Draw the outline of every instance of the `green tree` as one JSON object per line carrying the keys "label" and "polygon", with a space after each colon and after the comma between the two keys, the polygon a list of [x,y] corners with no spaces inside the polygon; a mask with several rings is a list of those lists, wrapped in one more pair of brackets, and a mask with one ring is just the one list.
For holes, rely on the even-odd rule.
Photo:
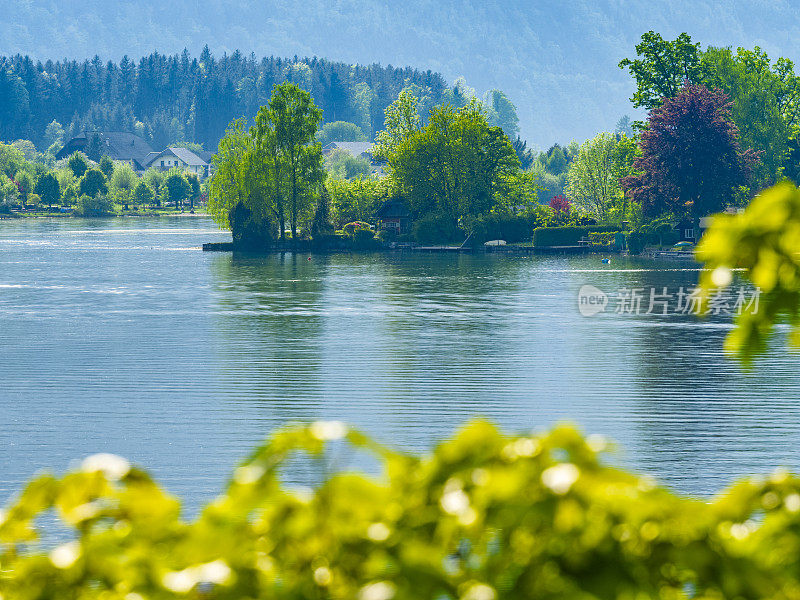
{"label": "green tree", "polygon": [[45,149],[55,154],[63,142],[65,134],[63,127],[57,120],[52,120],[45,129],[43,140]]}
{"label": "green tree", "polygon": [[512,145],[520,161],[521,167],[522,169],[527,170],[531,168],[535,160],[535,155],[532,149],[527,149],[527,142],[523,140],[518,136],[513,140]]}
{"label": "green tree", "polygon": [[101,136],[97,133],[92,134],[86,147],[86,155],[90,161],[100,162],[103,150],[103,146]]}
{"label": "green tree", "polygon": [[62,204],[65,206],[71,206],[77,202],[78,196],[77,183],[74,183],[63,189],[62,198]]}
{"label": "green tree", "polygon": [[134,189],[133,198],[133,202],[140,206],[144,206],[152,204],[154,200],[154,193],[148,184],[144,181],[140,180]]}
{"label": "green tree", "polygon": [[624,195],[620,183],[620,178],[632,174],[618,163],[621,156],[618,149],[621,139],[614,134],[603,132],[581,145],[577,158],[572,161],[568,170],[566,192],[573,206],[601,221],[607,221],[612,213],[619,217],[623,216],[625,211],[622,206]]}
{"label": "green tree", "polygon": [[164,186],[164,182],[165,176],[163,172],[158,169],[152,167],[146,170],[142,178],[148,185],[154,194],[154,200],[157,206],[161,206],[162,197],[165,195]]}
{"label": "green tree", "polygon": [[503,187],[503,178],[519,171],[520,163],[510,142],[500,128],[489,126],[479,103],[473,99],[467,106],[457,110],[448,105],[432,109],[428,126],[410,133],[392,146],[387,155],[388,165],[404,196],[409,199],[413,212],[418,216],[432,214],[443,220],[443,228],[455,236],[462,218],[476,216],[492,209],[497,203],[497,194]]}
{"label": "green tree", "polygon": [[346,150],[340,149],[334,149],[325,156],[324,161],[325,169],[330,173],[337,177],[344,179],[350,179],[361,176],[369,176],[372,171],[372,165],[368,160],[359,156],[354,156]]}
{"label": "green tree", "polygon": [[34,144],[29,140],[21,139],[13,141],[11,145],[21,151],[26,161],[32,162],[39,161],[39,154]]}
{"label": "green tree", "polygon": [[101,170],[108,180],[110,180],[114,172],[115,168],[114,162],[106,155],[103,155],[100,160],[98,165],[100,170]]}
{"label": "green tree", "polygon": [[191,186],[184,176],[183,173],[176,169],[171,169],[167,174],[164,181],[164,186],[166,193],[166,202],[174,202],[176,210],[180,209],[181,203],[190,197],[192,190]]}
{"label": "green tree", "polygon": [[324,124],[317,134],[317,139],[323,147],[329,143],[338,141],[343,142],[366,142],[367,138],[361,128],[356,124],[344,121],[336,121]]}
{"label": "green tree", "polygon": [[700,43],[692,43],[691,38],[688,34],[682,33],[673,41],[664,40],[660,34],[650,31],[642,35],[640,43],[636,45],[637,58],[632,60],[625,57],[618,65],[623,69],[627,68],[636,81],[637,89],[631,99],[634,106],[652,109],[661,105],[664,99],[671,98],[678,94],[685,82],[697,83],[702,80]]}
{"label": "green tree", "polygon": [[316,107],[309,93],[290,83],[285,83],[274,87],[268,107],[277,146],[280,150],[282,160],[286,166],[289,214],[293,241],[297,241],[297,232],[300,219],[312,207],[316,191],[324,178],[320,143],[315,143],[315,137],[319,121],[322,117],[322,110]]}
{"label": "green tree", "polygon": [[452,87],[444,91],[442,95],[442,100],[441,104],[445,105],[449,105],[455,109],[459,109],[467,106],[477,99],[477,95],[475,89],[468,85],[464,77],[460,76],[455,81]]}
{"label": "green tree", "polygon": [[388,178],[357,177],[350,180],[339,179],[330,175],[326,181],[325,188],[330,197],[331,219],[336,227],[340,228],[347,223],[359,221],[373,223],[376,211],[382,203],[393,194],[392,185]]}
{"label": "green tree", "polygon": [[26,162],[24,155],[19,149],[11,145],[0,142],[0,170],[6,177],[11,178],[20,170],[25,166]]}
{"label": "green tree", "polygon": [[86,156],[81,152],[75,152],[70,157],[68,161],[68,166],[72,171],[76,179],[81,178],[85,173],[89,167],[89,165]]}
{"label": "green tree", "polygon": [[19,190],[16,184],[12,181],[4,174],[0,172],[0,203],[6,206],[4,210],[7,211],[9,210],[7,205],[16,203],[19,196]]}
{"label": "green tree", "polygon": [[84,173],[79,182],[79,192],[82,196],[84,195],[93,198],[99,194],[106,194],[108,190],[105,175],[98,168],[90,168]]}
{"label": "green tree", "polygon": [[48,206],[48,207],[52,207],[53,204],[58,204],[61,198],[59,182],[55,175],[52,173],[47,173],[40,177],[35,186],[35,191]]}
{"label": "green tree", "polygon": [[710,298],[733,283],[733,270],[737,269],[757,287],[758,299],[754,303],[751,298],[744,302],[735,327],[726,338],[725,349],[748,365],[759,355],[765,352],[776,336],[775,325],[789,324],[788,344],[795,349],[800,347],[800,234],[800,190],[790,182],[784,182],[765,191],[752,200],[741,215],[716,214],[697,248],[697,259],[706,264],[700,279],[706,309]]}
{"label": "green tree", "polygon": [[615,129],[615,133],[631,138],[634,137],[633,123],[628,115],[623,115],[617,122]]}
{"label": "green tree", "polygon": [[754,167],[753,185],[758,189],[776,182],[781,176],[788,161],[790,140],[797,131],[800,124],[800,79],[795,75],[792,62],[782,58],[773,63],[758,46],[752,51],[739,48],[734,55],[730,48],[717,48],[709,47],[702,56],[703,81],[707,87],[719,87],[732,99],[732,118],[739,128],[742,146],[757,151],[760,160]]}
{"label": "green tree", "polygon": [[18,187],[23,207],[24,208],[28,198],[28,195],[34,192],[35,179],[29,170],[20,170],[14,175],[14,179]]}
{"label": "green tree", "polygon": [[410,90],[404,89],[395,101],[385,109],[385,116],[384,129],[378,133],[373,151],[373,156],[378,159],[385,160],[394,152],[396,146],[418,131],[423,126],[418,109],[419,100]]}
{"label": "green tree", "polygon": [[[231,473],[227,485],[193,520],[185,517],[178,500],[166,491],[142,468],[109,453],[90,456],[65,475],[39,474],[5,505],[0,530],[4,596],[18,600],[49,598],[110,599],[130,595],[161,600],[226,600],[238,598],[400,600],[436,599],[483,600],[729,599],[790,600],[799,585],[800,478],[780,471],[764,477],[749,477],[711,498],[681,497],[647,477],[625,472],[607,457],[608,443],[601,435],[585,438],[569,426],[529,435],[505,435],[487,422],[475,421],[422,456],[387,448],[341,422],[319,422],[277,430]],[[301,493],[285,483],[293,466],[330,465],[340,453],[366,453],[384,476],[326,470],[316,486]],[[52,545],[31,541],[56,538]]]}
{"label": "green tree", "polygon": [[256,125],[247,132],[243,118],[230,124],[214,158],[215,172],[209,183],[208,211],[218,223],[231,230],[234,244],[253,250],[266,250],[274,239],[275,224],[279,222],[282,233],[285,229],[284,218],[285,177],[281,177],[284,165],[276,140],[275,131],[271,125],[269,107],[262,107],[256,117]]}
{"label": "green tree", "polygon": [[123,163],[113,169],[109,182],[109,191],[113,199],[118,203],[123,205],[126,211],[129,205],[133,200],[134,190],[138,183],[138,177],[131,167],[127,163]]}
{"label": "green tree", "polygon": [[278,137],[276,126],[276,116],[269,106],[262,106],[255,117],[255,127],[250,130],[251,140],[243,140],[241,144],[247,144],[247,149],[242,160],[240,177],[245,181],[250,180],[250,193],[246,195],[244,203],[255,219],[262,220],[274,218],[279,226],[281,241],[285,240],[288,187],[287,164]]}
{"label": "green tree", "polygon": [[498,126],[503,130],[510,140],[515,139],[519,133],[519,121],[515,106],[501,90],[494,89],[486,92],[483,102],[486,107],[490,110],[490,117],[488,121],[490,125]]}
{"label": "green tree", "polygon": [[317,239],[321,236],[332,234],[335,231],[331,221],[330,206],[331,200],[327,187],[323,185],[318,199],[311,227],[311,234],[313,238]]}
{"label": "green tree", "polygon": [[[263,185],[254,185],[256,171],[250,158],[263,154],[254,152],[254,136],[246,131],[244,119],[239,119],[230,124],[220,143],[218,151],[213,158],[215,171],[209,183],[209,195],[208,210],[213,219],[225,228],[232,228],[231,216],[239,206],[254,215],[259,222],[265,220],[271,215],[268,201],[263,194]],[[252,134],[258,127],[258,116]]]}
{"label": "green tree", "polygon": [[[106,194],[97,194],[94,198],[84,194],[77,198],[75,214],[86,217],[100,217],[113,215],[113,204]],[[99,169],[97,172],[100,173]]]}
{"label": "green tree", "polygon": [[201,192],[201,186],[199,178],[196,173],[187,173],[185,176],[187,181],[191,187],[191,191],[189,196],[190,202],[190,210],[193,211],[195,202],[197,202],[200,196]]}

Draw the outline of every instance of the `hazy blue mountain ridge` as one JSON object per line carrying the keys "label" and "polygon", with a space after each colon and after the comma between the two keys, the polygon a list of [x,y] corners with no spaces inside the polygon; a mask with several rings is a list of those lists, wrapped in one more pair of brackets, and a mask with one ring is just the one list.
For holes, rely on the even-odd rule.
{"label": "hazy blue mountain ridge", "polygon": [[774,56],[800,57],[798,4],[791,2],[701,0],[690,4],[617,0],[563,2],[435,2],[428,0],[397,2],[356,0],[291,2],[284,0],[228,2],[209,0],[200,4],[181,0],[164,3],[124,0],[112,3],[95,0],[64,3],[51,0],[1,0],[4,18],[0,24],[0,54],[27,53],[39,59],[92,57],[118,60],[125,54],[135,58],[155,50],[164,53],[180,52],[184,47],[196,55],[206,43],[216,55],[239,49],[245,54],[288,56],[320,56],[336,61],[391,64],[441,72],[451,82],[462,74],[479,93],[491,88],[503,89],[517,106],[523,135],[540,148],[556,141],[587,138],[599,130],[610,129],[623,113],[634,114],[628,101],[634,87],[628,75],[616,66],[621,58],[633,55],[633,48],[642,32],[653,29],[670,38],[685,30],[704,45],[761,46]]}

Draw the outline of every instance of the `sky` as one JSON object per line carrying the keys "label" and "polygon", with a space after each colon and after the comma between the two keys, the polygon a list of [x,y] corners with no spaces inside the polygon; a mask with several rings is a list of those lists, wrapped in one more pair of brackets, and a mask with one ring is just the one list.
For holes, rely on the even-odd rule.
{"label": "sky", "polygon": [[628,102],[634,88],[630,75],[616,66],[622,58],[634,56],[634,48],[641,34],[651,29],[672,40],[684,30],[704,46],[762,47],[772,56],[800,60],[800,2],[699,0],[689,3],[635,0],[518,1],[376,0],[238,0],[169,1],[137,0],[0,0],[0,54],[28,54],[39,59],[99,57],[118,61],[124,54],[132,58],[153,52],[174,53],[187,49],[196,56],[206,43],[217,56],[238,49],[246,54],[286,56],[316,56],[348,62],[388,64],[440,71],[451,84],[460,75],[481,94],[488,89],[501,88],[517,106],[523,138],[539,149],[556,142],[582,141],[603,130],[612,130],[621,115],[642,116]]}

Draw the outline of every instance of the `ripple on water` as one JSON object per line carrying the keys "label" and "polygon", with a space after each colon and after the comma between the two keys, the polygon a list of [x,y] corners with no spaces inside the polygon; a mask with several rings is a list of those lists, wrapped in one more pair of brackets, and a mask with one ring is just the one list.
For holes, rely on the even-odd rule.
{"label": "ripple on water", "polygon": [[[64,469],[71,459],[102,451],[124,455],[153,469],[170,490],[187,499],[191,510],[218,493],[233,465],[275,427],[288,421],[334,418],[351,422],[391,445],[422,451],[472,416],[486,416],[512,431],[543,429],[565,420],[616,439],[620,449],[614,459],[636,470],[650,472],[682,492],[708,495],[739,476],[800,463],[797,355],[775,353],[752,373],[743,373],[719,351],[730,324],[722,319],[698,321],[686,316],[636,317],[608,314],[586,319],[577,313],[576,292],[586,282],[608,291],[623,287],[690,286],[697,280],[697,268],[642,260],[617,260],[611,269],[598,268],[597,259],[429,255],[361,255],[240,257],[196,250],[204,242],[226,240],[207,218],[103,221],[27,220],[0,223],[0,359],[5,368],[0,396],[1,431],[0,498],[6,498],[40,467]],[[289,475],[301,483],[314,474],[300,469]]]}

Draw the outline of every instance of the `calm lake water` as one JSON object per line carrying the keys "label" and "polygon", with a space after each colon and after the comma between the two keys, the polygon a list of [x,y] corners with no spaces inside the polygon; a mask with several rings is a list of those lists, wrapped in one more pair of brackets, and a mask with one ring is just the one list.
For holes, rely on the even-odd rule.
{"label": "calm lake water", "polygon": [[621,288],[690,287],[698,277],[691,264],[615,259],[607,266],[597,258],[428,255],[360,255],[243,257],[199,251],[200,243],[230,239],[205,217],[101,220],[56,219],[0,221],[0,503],[40,468],[62,471],[73,460],[95,452],[114,452],[146,466],[192,510],[218,493],[233,465],[272,430],[289,420],[344,419],[393,446],[423,451],[473,415],[487,416],[512,432],[545,428],[559,421],[573,421],[586,431],[606,434],[619,443],[622,464],[652,474],[683,493],[710,494],[744,474],[770,471],[780,464],[800,471],[800,377],[798,356],[777,352],[747,375],[720,352],[729,319],[700,320],[681,315],[579,315],[577,289],[588,283],[610,293]]}

